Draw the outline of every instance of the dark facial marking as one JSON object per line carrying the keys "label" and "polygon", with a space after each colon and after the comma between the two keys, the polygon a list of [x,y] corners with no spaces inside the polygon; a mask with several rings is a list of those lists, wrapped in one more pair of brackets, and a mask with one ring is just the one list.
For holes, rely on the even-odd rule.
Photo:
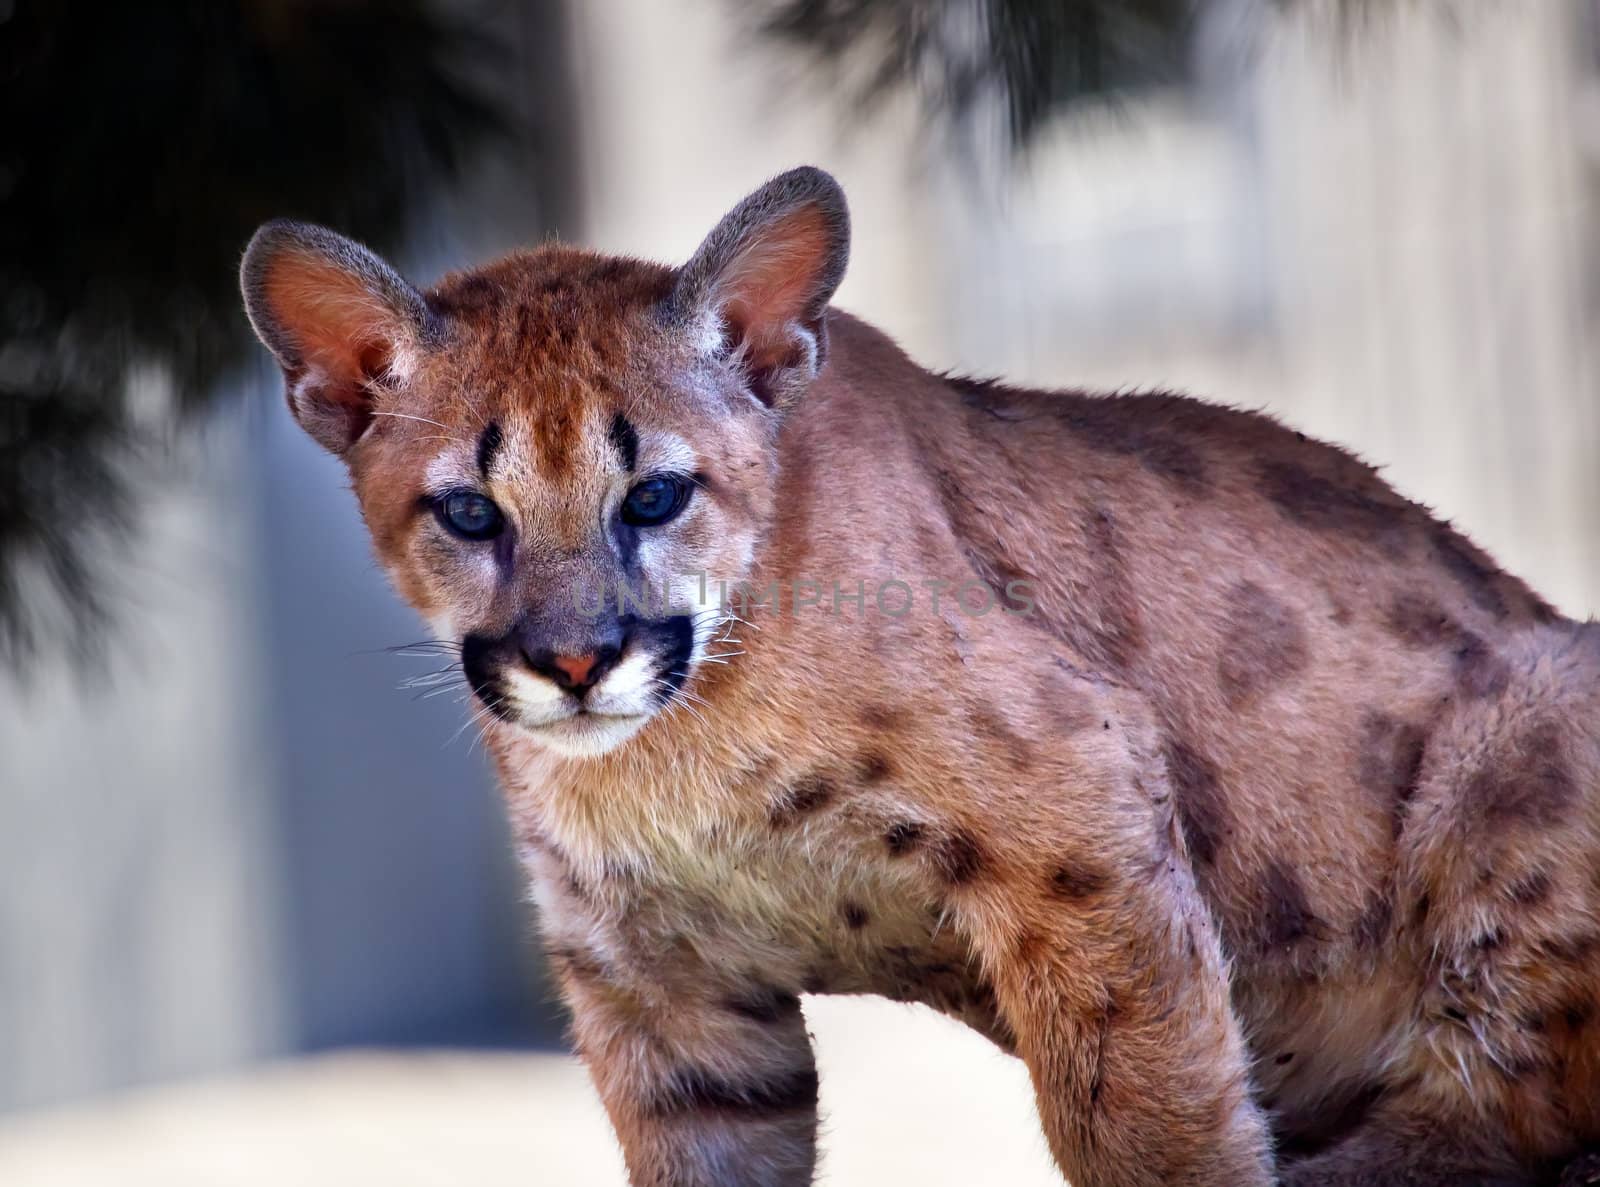
{"label": "dark facial marking", "polygon": [[1166,743],[1164,754],[1173,786],[1178,816],[1190,853],[1197,862],[1207,865],[1214,863],[1221,842],[1230,828],[1228,808],[1219,784],[1216,768],[1211,761],[1180,740],[1173,738]]}
{"label": "dark facial marking", "polygon": [[893,825],[886,831],[884,839],[891,856],[903,856],[911,852],[921,844],[925,836],[925,826],[917,822],[900,822]]}
{"label": "dark facial marking", "polygon": [[608,440],[619,453],[624,470],[631,472],[637,468],[639,442],[636,430],[629,420],[619,412],[613,417],[608,430]]}
{"label": "dark facial marking", "polygon": [[792,826],[805,816],[816,812],[827,806],[835,797],[836,789],[831,780],[820,775],[811,775],[803,778],[782,792],[770,810],[769,819],[774,827]]}
{"label": "dark facial marking", "polygon": [[1261,934],[1265,946],[1269,948],[1286,948],[1318,935],[1325,929],[1323,923],[1311,910],[1303,885],[1297,875],[1283,862],[1274,862],[1266,868],[1261,885],[1262,907]]}
{"label": "dark facial marking", "polygon": [[503,444],[503,433],[497,421],[490,421],[481,432],[477,445],[476,456],[477,469],[481,477],[487,480],[494,461]]}
{"label": "dark facial marking", "polygon": [[938,874],[948,885],[959,886],[971,882],[980,872],[984,864],[985,858],[981,845],[975,836],[966,829],[958,828],[939,839],[931,849],[931,856]]}
{"label": "dark facial marking", "polygon": [[502,642],[479,635],[467,635],[463,640],[461,661],[464,675],[485,709],[503,720],[513,720],[513,710],[505,703],[506,698],[497,656]]}
{"label": "dark facial marking", "polygon": [[669,1076],[667,1082],[657,1090],[650,1113],[659,1117],[710,1112],[756,1119],[815,1109],[818,1097],[819,1081],[815,1068],[799,1069],[765,1083],[742,1085],[697,1068],[681,1067]]}
{"label": "dark facial marking", "polygon": [[729,1010],[750,1020],[765,1025],[771,1025],[799,1017],[801,1013],[801,1005],[798,996],[790,992],[770,987],[757,987],[729,999],[726,1004]]}
{"label": "dark facial marking", "polygon": [[1532,730],[1515,753],[1478,770],[1463,785],[1462,806],[1470,821],[1490,825],[1517,822],[1546,828],[1560,822],[1578,794],[1575,783],[1565,761],[1565,748],[1560,730],[1546,723]]}
{"label": "dark facial marking", "polygon": [[1274,1063],[1278,1066],[1284,1066],[1293,1060],[1294,1056],[1294,1052],[1286,1052],[1275,1056]]}
{"label": "dark facial marking", "polygon": [[1307,661],[1307,636],[1297,612],[1253,582],[1245,581],[1235,586],[1229,593],[1229,620],[1217,666],[1219,686],[1228,705],[1236,710],[1266,689],[1298,672]]}
{"label": "dark facial marking", "polygon": [[869,913],[858,903],[846,901],[842,906],[841,913],[847,928],[853,931],[858,931],[865,927],[869,921]]}
{"label": "dark facial marking", "polygon": [[654,695],[659,704],[664,705],[674,697],[686,680],[693,647],[693,621],[690,615],[674,615],[650,623],[633,625],[635,634],[646,638],[656,659],[661,682],[655,688]]}

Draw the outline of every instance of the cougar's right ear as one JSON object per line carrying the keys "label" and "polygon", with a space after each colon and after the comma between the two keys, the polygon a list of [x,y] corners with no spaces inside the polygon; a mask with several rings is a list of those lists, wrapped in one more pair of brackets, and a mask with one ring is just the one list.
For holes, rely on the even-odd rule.
{"label": "cougar's right ear", "polygon": [[793,401],[821,368],[827,355],[826,308],[844,273],[849,253],[849,217],[843,191],[828,173],[813,167],[800,167],[776,177],[744,199],[726,215],[677,274],[669,307],[676,320],[737,366],[753,396],[770,406],[782,407]]}
{"label": "cougar's right ear", "polygon": [[280,220],[264,224],[249,241],[240,271],[245,308],[257,335],[277,359],[284,372],[290,408],[301,426],[325,448],[342,456],[370,425],[377,390],[405,382],[429,336],[430,316],[425,300],[411,285],[368,249],[323,227]]}

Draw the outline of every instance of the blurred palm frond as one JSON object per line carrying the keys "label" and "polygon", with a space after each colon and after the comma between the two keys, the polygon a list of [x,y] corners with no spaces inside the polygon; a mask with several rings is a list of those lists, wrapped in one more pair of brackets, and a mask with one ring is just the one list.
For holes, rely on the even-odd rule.
{"label": "blurred palm frond", "polygon": [[98,537],[136,525],[138,498],[127,464],[211,404],[225,373],[245,359],[252,343],[235,290],[238,254],[255,225],[277,214],[335,223],[382,246],[395,244],[417,200],[459,168],[479,141],[505,127],[500,115],[468,80],[468,70],[494,66],[495,46],[482,32],[420,0],[175,0],[153,5],[96,3],[92,0],[17,0],[0,19],[0,371],[0,663],[19,667],[44,647],[91,655],[109,617],[107,590],[116,586]]}
{"label": "blurred palm frond", "polygon": [[[1217,0],[737,0],[740,12],[752,15],[756,35],[796,51],[843,86],[848,109],[872,108],[896,90],[911,88],[925,114],[958,126],[981,105],[996,104],[1004,114],[1006,135],[1013,150],[1024,150],[1050,118],[1078,101],[1110,99],[1149,86],[1181,84],[1190,76],[1194,27]],[[1331,35],[1340,35],[1411,3],[1451,13],[1462,0],[1258,0],[1240,7],[1242,16],[1260,20],[1291,11],[1312,17]]]}

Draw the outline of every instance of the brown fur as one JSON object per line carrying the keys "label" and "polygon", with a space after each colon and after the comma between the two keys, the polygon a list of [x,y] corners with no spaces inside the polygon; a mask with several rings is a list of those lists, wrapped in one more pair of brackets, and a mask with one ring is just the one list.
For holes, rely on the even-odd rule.
{"label": "brown fur", "polygon": [[[702,485],[650,564],[748,582],[905,580],[920,596],[910,614],[850,601],[822,609],[742,605],[737,654],[695,665],[684,692],[624,743],[592,757],[564,757],[510,720],[488,718],[488,732],[575,1030],[638,1184],[803,1184],[815,1167],[816,1077],[797,993],[873,993],[929,1003],[974,1025],[1027,1062],[1050,1150],[1076,1185],[1542,1183],[1600,1132],[1600,630],[1570,622],[1356,459],[1259,416],[1172,396],[1032,392],[928,374],[870,326],[810,300],[838,279],[827,234],[836,211],[796,216],[818,182],[792,179],[742,208],[690,268],[696,294],[719,289],[731,253],[746,280],[730,332],[755,342],[725,356],[694,345],[676,273],[551,245],[445,281],[426,296],[431,331],[406,378],[364,388],[377,416],[345,453],[380,557],[412,603],[464,631],[500,630],[574,575],[621,563],[596,531],[596,509],[618,486],[614,417],[636,427],[643,457],[662,431],[691,443]],[[517,525],[515,551],[498,568],[472,563],[416,509],[423,475],[443,452],[472,450],[491,421],[501,437],[489,492]],[[1033,616],[931,607],[920,580],[1030,594]],[[797,284],[747,281],[772,267],[803,273]],[[792,311],[757,334],[765,301]]]}

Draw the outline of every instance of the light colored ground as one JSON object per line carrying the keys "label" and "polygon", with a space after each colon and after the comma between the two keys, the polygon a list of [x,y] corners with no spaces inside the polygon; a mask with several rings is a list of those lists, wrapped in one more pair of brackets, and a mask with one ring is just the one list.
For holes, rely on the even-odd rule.
{"label": "light colored ground", "polygon": [[[72,1109],[0,1119],[0,1184],[13,1187],[283,1187],[381,1184],[385,1187],[616,1187],[625,1181],[608,1125],[581,1067],[563,1057],[509,1053],[359,1051],[272,1065],[234,1078],[154,1088]],[[1008,1187],[1061,1187],[1042,1149],[1022,1067],[962,1028],[921,1010],[873,1001],[807,1000],[807,1010],[823,1069],[825,1183],[835,1187],[1002,1184]]]}

